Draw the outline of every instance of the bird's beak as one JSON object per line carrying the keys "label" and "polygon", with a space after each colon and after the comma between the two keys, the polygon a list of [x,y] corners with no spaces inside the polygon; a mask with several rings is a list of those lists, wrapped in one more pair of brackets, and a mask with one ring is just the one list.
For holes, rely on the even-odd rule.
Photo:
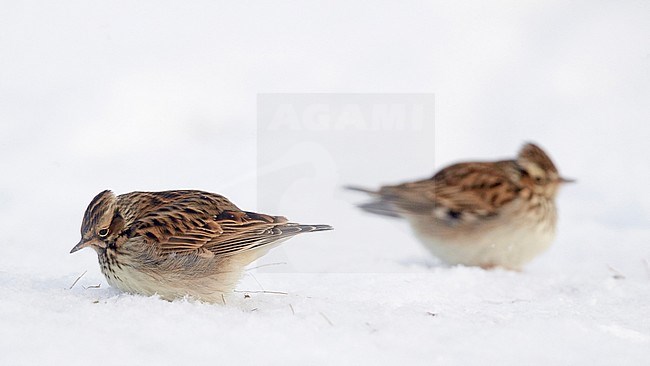
{"label": "bird's beak", "polygon": [[82,238],[72,249],[70,252],[71,253],[77,252],[78,251],[82,249],[91,245],[91,240],[85,240]]}
{"label": "bird's beak", "polygon": [[560,183],[574,183],[577,181],[574,179],[567,178],[561,177],[560,177],[559,180]]}

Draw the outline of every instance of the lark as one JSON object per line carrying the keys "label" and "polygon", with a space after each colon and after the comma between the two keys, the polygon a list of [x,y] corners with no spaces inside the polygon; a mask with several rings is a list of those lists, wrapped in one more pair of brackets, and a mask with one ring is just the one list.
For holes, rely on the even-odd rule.
{"label": "lark", "polygon": [[367,212],[406,219],[421,242],[433,255],[450,264],[460,264],[487,268],[500,267],[513,270],[521,270],[523,266],[548,248],[555,239],[557,219],[556,198],[560,186],[573,180],[561,177],[554,163],[542,149],[534,144],[528,142],[521,149],[515,159],[490,162],[463,162],[446,167],[429,179],[382,187],[376,191],[351,187],[347,187],[371,194],[372,200],[359,206]]}
{"label": "lark", "polygon": [[81,227],[81,241],[71,250],[71,254],[86,247],[92,247],[97,253],[101,270],[110,285],[126,292],[148,295],[156,294],[167,300],[188,296],[202,301],[220,303],[235,286],[242,275],[245,266],[262,256],[282,242],[300,233],[332,230],[330,225],[302,225],[290,222],[283,216],[273,216],[240,210],[224,196],[196,190],[178,190],[158,192],[134,192],[116,196],[113,192],[107,190],[98,194],[86,208]]}

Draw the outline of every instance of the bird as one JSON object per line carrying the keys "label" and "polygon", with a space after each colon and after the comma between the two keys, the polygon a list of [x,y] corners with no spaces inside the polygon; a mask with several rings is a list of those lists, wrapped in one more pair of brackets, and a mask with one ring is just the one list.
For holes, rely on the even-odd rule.
{"label": "bird", "polygon": [[430,178],[393,185],[382,186],[377,191],[351,186],[346,188],[370,194],[371,200],[358,206],[364,211],[389,217],[406,219],[418,239],[434,256],[451,265],[475,266],[489,269],[497,267],[517,271],[547,249],[553,242],[556,234],[557,218],[556,197],[561,186],[574,180],[561,177],[554,163],[542,148],[533,143],[525,143],[514,159],[485,162],[461,162],[443,168]]}
{"label": "bird", "polygon": [[290,222],[283,216],[274,216],[241,210],[222,195],[196,190],[175,190],[156,192],[134,192],[116,195],[108,189],[96,195],[89,204],[84,214],[81,227],[81,240],[71,249],[70,254],[91,246],[97,253],[101,271],[110,285],[122,291],[149,296],[154,295],[169,301],[186,296],[210,303],[224,303],[226,294],[231,293],[241,277],[246,266],[289,238],[301,233],[333,230],[330,225],[303,225]]}

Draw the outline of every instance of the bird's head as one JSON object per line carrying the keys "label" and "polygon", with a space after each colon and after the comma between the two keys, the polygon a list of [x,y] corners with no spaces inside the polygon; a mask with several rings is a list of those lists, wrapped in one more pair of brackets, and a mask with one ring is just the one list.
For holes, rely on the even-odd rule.
{"label": "bird's head", "polygon": [[561,177],[556,167],[550,158],[541,148],[532,143],[528,143],[523,146],[518,155],[516,160],[516,164],[521,175],[521,183],[531,188],[534,193],[546,196],[551,199],[555,197],[560,186],[566,183],[574,182],[574,180]]}
{"label": "bird's head", "polygon": [[124,222],[117,209],[117,199],[114,193],[109,190],[105,190],[97,195],[91,202],[87,208],[84,215],[81,227],[81,240],[69,253],[73,253],[86,247],[91,247],[97,251],[104,250],[110,243],[115,241],[116,237],[124,226]]}

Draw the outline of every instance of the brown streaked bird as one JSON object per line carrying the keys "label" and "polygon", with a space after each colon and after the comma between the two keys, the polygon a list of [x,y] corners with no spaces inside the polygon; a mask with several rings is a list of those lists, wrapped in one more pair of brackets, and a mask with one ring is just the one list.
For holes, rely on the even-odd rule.
{"label": "brown streaked bird", "polygon": [[332,230],[329,225],[304,225],[288,222],[287,218],[243,211],[221,195],[195,190],[180,190],[157,192],[134,192],[116,196],[112,191],[107,190],[100,193],[91,201],[84,215],[81,228],[81,241],[70,251],[73,253],[85,247],[91,247],[97,252],[101,270],[110,285],[123,291],[147,295],[158,294],[162,299],[171,300],[187,295],[208,302],[222,302],[223,295],[231,291],[241,277],[245,266],[264,255],[272,248],[300,233],[317,231]]}
{"label": "brown streaked bird", "polygon": [[446,167],[429,179],[382,187],[376,191],[352,187],[347,188],[371,194],[373,200],[358,207],[366,211],[386,216],[406,218],[418,238],[430,252],[445,262],[487,268],[498,267],[517,270],[548,248],[555,238],[557,215],[555,200],[560,185],[573,181],[561,177],[549,156],[537,145],[530,143],[524,145],[515,159],[491,162],[463,162]]}

